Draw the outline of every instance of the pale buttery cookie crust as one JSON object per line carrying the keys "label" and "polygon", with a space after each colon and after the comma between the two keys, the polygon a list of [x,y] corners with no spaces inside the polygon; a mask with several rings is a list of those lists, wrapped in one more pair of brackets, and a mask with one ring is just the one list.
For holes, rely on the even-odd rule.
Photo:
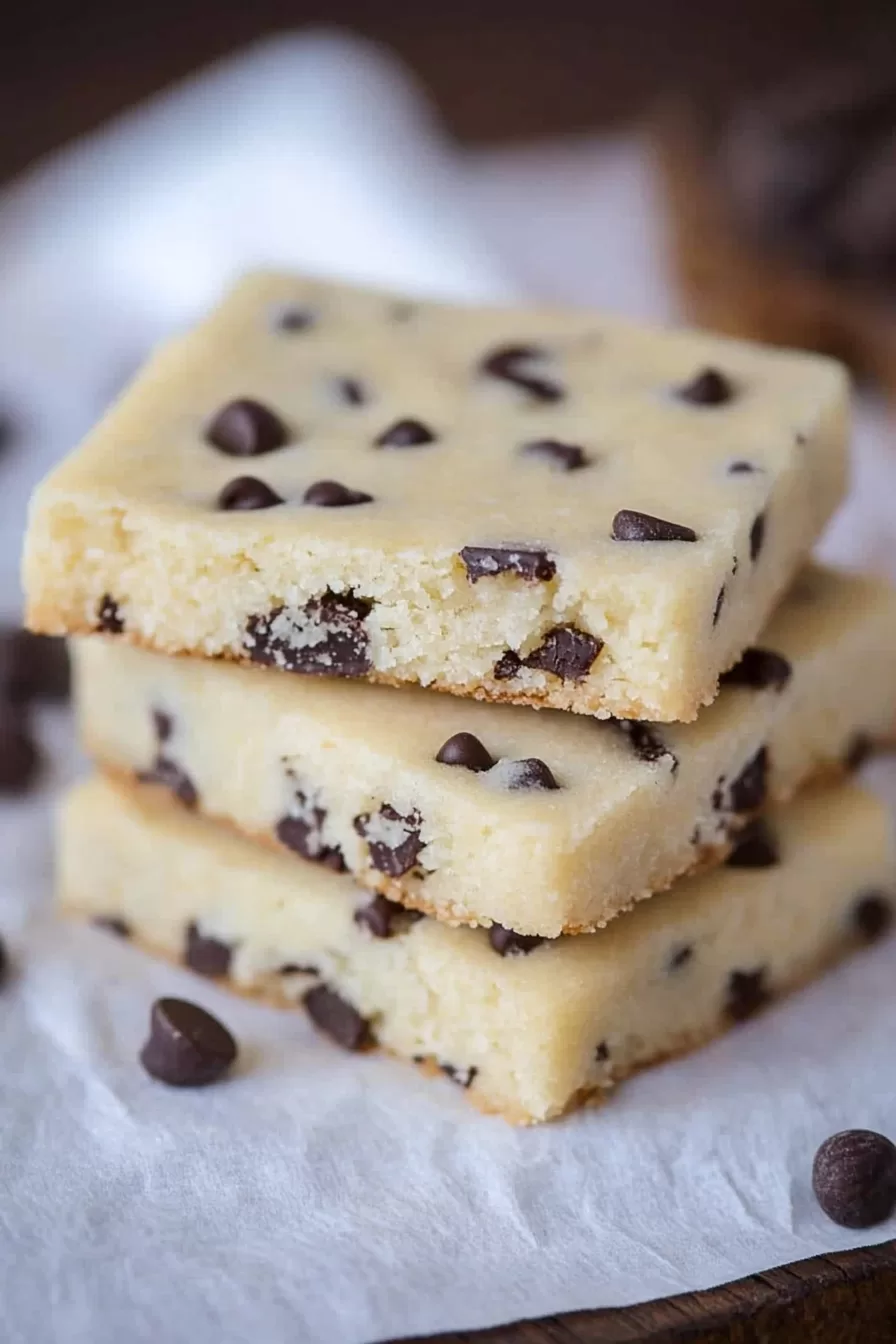
{"label": "pale buttery cookie crust", "polygon": [[221,662],[168,658],[95,637],[75,641],[76,695],[82,737],[91,755],[109,769],[166,786],[182,803],[308,859],[349,869],[361,883],[451,923],[500,924],[520,932],[548,936],[594,928],[696,866],[722,858],[735,831],[768,800],[783,801],[810,777],[858,762],[868,745],[893,738],[896,685],[896,592],[885,582],[813,567],[804,571],[754,647],[728,676],[717,700],[691,725],[622,724],[478,703],[328,679],[262,675]]}
{"label": "pale buttery cookie crust", "polygon": [[103,631],[160,651],[255,662],[288,670],[429,685],[458,694],[606,715],[664,721],[691,720],[764,622],[846,487],[847,385],[842,368],[830,361],[687,332],[663,332],[583,312],[449,308],[273,274],[245,280],[201,327],[162,350],[84,444],[38,489],[32,507],[23,569],[30,625],[52,633]]}
{"label": "pale buttery cookie crust", "polygon": [[358,1049],[376,1043],[407,1059],[432,1061],[483,1106],[523,1123],[553,1118],[647,1063],[712,1036],[722,1025],[743,1020],[836,955],[883,933],[891,921],[894,865],[887,815],[878,801],[850,785],[803,796],[771,815],[737,866],[688,880],[597,933],[554,941],[502,939],[483,929],[452,929],[426,917],[420,918],[358,889],[349,878],[275,854],[201,818],[188,815],[152,790],[127,790],[97,778],[71,793],[60,816],[59,897],[63,909],[97,921],[245,991],[303,1002],[316,1023],[344,1046]]}

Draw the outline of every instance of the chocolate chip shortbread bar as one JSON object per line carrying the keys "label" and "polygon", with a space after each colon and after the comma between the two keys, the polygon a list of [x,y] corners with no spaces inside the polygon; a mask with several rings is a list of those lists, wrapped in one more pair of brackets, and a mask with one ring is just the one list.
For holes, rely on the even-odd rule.
{"label": "chocolate chip shortbread bar", "polygon": [[42,484],[33,501],[24,563],[31,627],[51,633],[101,631],[165,652],[227,658],[295,672],[421,684],[463,695],[636,719],[690,720],[716,693],[719,678],[755,636],[844,492],[847,390],[844,373],[834,362],[696,334],[663,332],[583,312],[476,309],[410,303],[385,295],[266,273],[245,280],[204,324],[161,351],[80,449]]}
{"label": "chocolate chip shortbread bar", "polygon": [[117,771],[165,786],[185,804],[304,857],[353,874],[361,883],[448,922],[494,923],[527,934],[550,936],[600,926],[624,908],[699,864],[722,857],[734,834],[767,800],[788,798],[809,776],[859,759],[871,742],[892,738],[896,711],[896,594],[885,582],[819,569],[806,570],[761,637],[726,677],[719,698],[689,726],[594,720],[324,679],[264,676],[221,662],[168,658],[96,636],[75,642],[81,735],[94,758]]}
{"label": "chocolate chip shortbread bar", "polygon": [[883,934],[891,922],[894,867],[887,815],[877,800],[850,786],[801,797],[754,830],[722,869],[687,881],[594,934],[545,942],[482,929],[453,929],[361,891],[350,879],[254,845],[231,831],[186,813],[152,790],[126,790],[96,779],[72,793],[60,821],[59,896],[64,908],[246,992],[304,1006],[315,1025],[341,1045],[356,1051],[374,1043],[445,1074],[480,1106],[523,1124],[547,1120],[607,1091],[633,1070],[703,1042],[817,972],[840,953]]}

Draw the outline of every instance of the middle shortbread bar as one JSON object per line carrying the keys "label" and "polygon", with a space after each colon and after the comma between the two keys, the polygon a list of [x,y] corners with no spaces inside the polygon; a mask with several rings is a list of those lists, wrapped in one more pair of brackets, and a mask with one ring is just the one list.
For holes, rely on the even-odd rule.
{"label": "middle shortbread bar", "polygon": [[802,575],[755,647],[728,676],[719,697],[692,725],[654,725],[596,720],[332,680],[264,675],[221,662],[173,659],[96,637],[75,643],[81,730],[88,749],[105,767],[166,786],[187,806],[235,824],[243,832],[354,875],[362,884],[450,923],[498,924],[521,933],[547,937],[599,927],[627,907],[697,866],[723,856],[738,829],[768,800],[785,800],[811,775],[856,763],[870,743],[892,737],[896,689],[896,593],[880,581],[811,568]]}

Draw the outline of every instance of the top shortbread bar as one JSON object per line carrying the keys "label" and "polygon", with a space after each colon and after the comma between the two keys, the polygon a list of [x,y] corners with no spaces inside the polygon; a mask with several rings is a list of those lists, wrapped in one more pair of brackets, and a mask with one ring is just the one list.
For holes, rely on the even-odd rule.
{"label": "top shortbread bar", "polygon": [[659,331],[584,312],[446,307],[282,275],[260,274],[242,281],[206,323],[162,349],[84,444],[42,484],[33,502],[24,563],[31,628],[53,633],[101,630],[168,653],[220,656],[294,671],[418,683],[468,696],[655,721],[691,720],[716,693],[719,677],[752,641],[842,495],[845,483],[848,388],[842,368],[829,360],[692,333]]}

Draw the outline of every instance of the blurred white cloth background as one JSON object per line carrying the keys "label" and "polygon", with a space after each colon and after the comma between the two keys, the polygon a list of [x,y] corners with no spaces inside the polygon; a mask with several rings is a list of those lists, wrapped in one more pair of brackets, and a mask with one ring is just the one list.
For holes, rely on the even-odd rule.
{"label": "blurred white cloth background", "polygon": [[[893,1131],[896,948],[882,946],[710,1049],[632,1081],[609,1106],[539,1131],[518,1131],[470,1112],[450,1083],[431,1084],[391,1060],[349,1057],[317,1040],[301,1014],[279,1014],[241,1001],[87,930],[58,927],[50,915],[50,791],[35,802],[0,807],[0,923],[20,968],[1,999],[0,1074],[4,1079],[0,1156],[0,1315],[4,1344],[246,1344],[353,1344],[397,1335],[489,1325],[518,1317],[632,1302],[718,1283],[792,1259],[880,1239],[894,1228],[851,1234],[829,1224],[815,1207],[807,1184],[813,1148],[830,1132],[853,1124]],[[389,59],[361,44],[326,34],[280,39],[218,68],[52,161],[0,201],[0,398],[20,407],[26,442],[0,466],[0,588],[7,611],[17,607],[16,562],[25,498],[34,479],[83,432],[150,342],[200,311],[241,268],[278,263],[461,298],[554,297],[665,317],[675,310],[660,264],[657,209],[648,166],[633,139],[585,141],[463,158],[443,142],[418,94]],[[151,999],[164,992],[193,996],[224,1018],[240,1038],[243,1064],[232,1081],[201,1093],[171,1093],[146,1079],[136,1062]],[[883,411],[863,410],[856,492],[827,543],[834,555],[894,571],[894,461]],[[59,717],[42,725],[57,746],[55,788],[79,766]],[[896,796],[887,767],[877,767],[878,782]]]}

